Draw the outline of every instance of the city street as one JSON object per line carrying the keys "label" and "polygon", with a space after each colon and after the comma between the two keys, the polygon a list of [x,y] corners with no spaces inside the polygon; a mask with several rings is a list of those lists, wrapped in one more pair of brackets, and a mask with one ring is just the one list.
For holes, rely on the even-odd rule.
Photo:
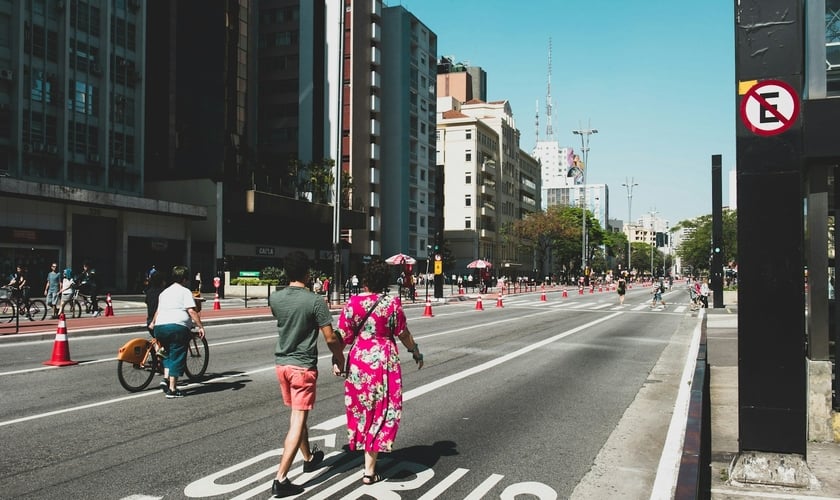
{"label": "city street", "polygon": [[[423,306],[406,308],[410,327],[425,356],[426,366],[420,372],[403,351],[404,414],[393,452],[380,456],[379,471],[388,480],[369,487],[361,484],[361,455],[346,452],[342,380],[329,374],[329,352],[321,342],[317,404],[309,416],[310,440],[326,452],[325,464],[315,472],[303,474],[298,461],[292,469],[291,479],[307,488],[301,498],[511,498],[526,492],[537,498],[649,498],[665,448],[686,354],[698,319],[689,309],[684,286],[665,293],[666,309],[649,309],[649,288],[633,287],[620,308],[615,291],[567,297],[554,290],[544,302],[538,293],[504,296],[503,307],[497,307],[495,294],[483,297],[483,310],[476,310],[474,299],[435,305],[433,317],[424,316]],[[268,498],[290,414],[281,402],[272,359],[276,330],[271,319],[252,322],[207,326],[211,365],[203,382],[186,386],[187,398],[167,401],[154,383],[143,393],[129,394],[117,383],[116,350],[137,333],[107,333],[70,337],[69,352],[78,365],[60,368],[43,365],[52,352],[53,340],[0,342],[0,378],[4,404],[0,406],[0,437],[4,451],[0,460],[0,496],[14,498]]]}

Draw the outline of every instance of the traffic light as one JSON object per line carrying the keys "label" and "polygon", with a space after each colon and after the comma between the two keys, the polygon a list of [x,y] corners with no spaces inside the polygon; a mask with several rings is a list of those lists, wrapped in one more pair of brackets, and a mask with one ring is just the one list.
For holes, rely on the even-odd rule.
{"label": "traffic light", "polygon": [[656,232],[655,235],[655,245],[658,249],[665,246],[664,241],[664,233],[660,232]]}

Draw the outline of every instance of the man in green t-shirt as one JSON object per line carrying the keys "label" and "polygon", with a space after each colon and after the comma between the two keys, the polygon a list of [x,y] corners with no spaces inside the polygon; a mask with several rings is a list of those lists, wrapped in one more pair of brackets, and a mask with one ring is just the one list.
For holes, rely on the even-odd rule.
{"label": "man in green t-shirt", "polygon": [[277,319],[278,337],[275,348],[276,371],[284,403],[291,408],[290,426],[284,441],[284,449],[272,487],[272,495],[279,497],[295,495],[303,492],[305,488],[294,484],[287,478],[287,474],[299,449],[304,459],[303,470],[309,472],[315,470],[324,457],[323,451],[309,448],[307,419],[316,399],[317,363],[318,359],[317,344],[319,329],[332,353],[333,373],[338,374],[344,365],[343,345],[339,337],[334,333],[331,322],[332,317],[324,299],[306,288],[309,277],[309,260],[303,252],[297,251],[288,255],[285,260],[285,268],[290,286],[270,294],[269,303],[273,316]]}

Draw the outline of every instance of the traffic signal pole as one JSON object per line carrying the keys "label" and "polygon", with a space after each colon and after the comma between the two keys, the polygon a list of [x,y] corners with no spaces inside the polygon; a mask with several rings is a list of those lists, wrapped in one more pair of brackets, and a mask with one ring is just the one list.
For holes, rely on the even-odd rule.
{"label": "traffic signal pole", "polygon": [[722,158],[720,154],[712,155],[712,247],[710,281],[710,288],[713,293],[713,308],[724,308],[723,297],[723,269],[724,265],[722,207]]}

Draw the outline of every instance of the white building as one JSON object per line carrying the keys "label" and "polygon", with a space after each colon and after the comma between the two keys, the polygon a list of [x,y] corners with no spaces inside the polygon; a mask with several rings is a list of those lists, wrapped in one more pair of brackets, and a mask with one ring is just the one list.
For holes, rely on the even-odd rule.
{"label": "white building", "polygon": [[[538,210],[540,193],[539,162],[519,148],[520,131],[516,128],[509,101],[484,102],[476,99],[463,104],[453,97],[438,97],[437,106],[437,165],[444,165],[444,222],[445,238],[456,259],[455,269],[464,269],[469,261],[479,258],[490,260],[500,274],[517,274],[531,270],[534,265],[533,256],[522,256],[517,245],[503,237],[500,230],[508,224]],[[518,273],[501,271],[505,268],[516,268]]]}

